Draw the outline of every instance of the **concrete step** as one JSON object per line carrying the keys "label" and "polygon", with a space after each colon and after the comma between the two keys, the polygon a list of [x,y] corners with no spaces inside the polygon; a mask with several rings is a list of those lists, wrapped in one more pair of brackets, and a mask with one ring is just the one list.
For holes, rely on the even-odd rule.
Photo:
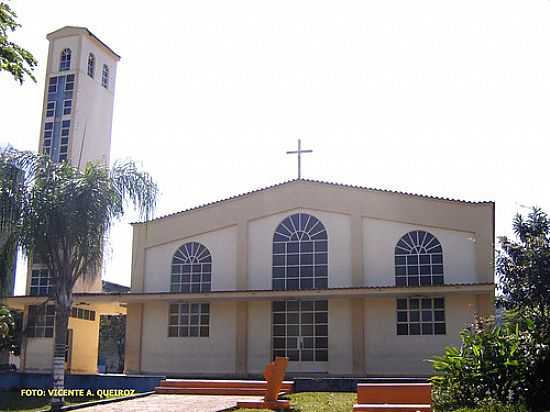
{"label": "concrete step", "polygon": [[159,394],[189,394],[212,395],[227,395],[260,396],[264,396],[267,390],[260,388],[192,388],[170,387],[165,387],[156,387],[155,392]]}
{"label": "concrete step", "polygon": [[431,404],[356,404],[352,407],[354,412],[431,412]]}
{"label": "concrete step", "polygon": [[431,384],[427,383],[404,383],[402,384],[357,384],[357,390],[358,404],[390,404],[403,405],[407,404],[422,405],[431,405]]}
{"label": "concrete step", "polygon": [[[201,380],[179,379],[168,379],[160,381],[160,387],[169,387],[192,388],[260,388],[265,389],[267,385],[266,381],[242,380]],[[282,390],[289,392],[293,389],[293,381],[284,381],[281,387]]]}

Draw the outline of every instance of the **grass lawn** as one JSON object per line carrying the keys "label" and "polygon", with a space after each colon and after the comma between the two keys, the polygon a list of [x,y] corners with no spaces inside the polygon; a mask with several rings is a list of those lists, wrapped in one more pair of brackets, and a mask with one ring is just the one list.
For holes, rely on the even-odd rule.
{"label": "grass lawn", "polygon": [[[0,411],[35,412],[49,411],[50,409],[49,405],[50,399],[47,397],[21,397],[19,392],[0,392]],[[65,398],[65,405],[75,404],[98,400],[106,398],[92,397],[79,397],[75,398]]]}
{"label": "grass lawn", "polygon": [[[350,412],[354,403],[356,403],[356,393],[315,392],[305,392],[287,395],[284,399],[290,399],[292,408],[291,411],[300,412]],[[261,409],[239,409],[235,412],[270,412],[269,410]]]}

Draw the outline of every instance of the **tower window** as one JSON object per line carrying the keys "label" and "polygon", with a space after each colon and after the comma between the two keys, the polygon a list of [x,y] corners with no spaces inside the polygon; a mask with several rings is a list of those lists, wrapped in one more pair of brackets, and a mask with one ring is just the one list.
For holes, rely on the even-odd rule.
{"label": "tower window", "polygon": [[30,294],[33,296],[47,296],[51,295],[54,291],[55,284],[55,280],[50,274],[48,269],[33,269],[31,273],[31,279]]}
{"label": "tower window", "polygon": [[47,101],[46,117],[54,117],[55,113],[56,101],[49,101],[48,103]]}
{"label": "tower window", "polygon": [[70,127],[70,120],[64,120],[63,122],[62,120],[61,136],[61,140],[59,148],[59,161],[66,161],[67,159],[68,147],[68,139]]}
{"label": "tower window", "polygon": [[70,70],[71,60],[71,49],[67,48],[65,48],[62,52],[59,67],[59,71],[66,71]]}
{"label": "tower window", "polygon": [[63,114],[66,115],[70,115],[72,110],[72,99],[66,99],[68,100],[64,100],[64,110]]}
{"label": "tower window", "polygon": [[89,52],[88,61],[88,76],[91,76],[89,77],[94,78],[95,72],[95,58],[94,54],[90,53]]}
{"label": "tower window", "polygon": [[71,75],[67,75],[66,80],[65,87],[65,91],[73,91],[74,87],[74,82],[75,78],[74,74],[69,74]]}
{"label": "tower window", "polygon": [[52,77],[49,79],[48,86],[48,93],[56,93],[57,91],[57,82],[58,78],[56,77]]}
{"label": "tower window", "polygon": [[109,68],[108,66],[104,64],[103,66],[102,75],[102,79],[101,83],[104,88],[108,89],[109,81]]}
{"label": "tower window", "polygon": [[53,131],[53,123],[51,122],[46,122],[44,128],[44,135],[43,148],[43,152],[46,154],[51,155],[51,150]]}

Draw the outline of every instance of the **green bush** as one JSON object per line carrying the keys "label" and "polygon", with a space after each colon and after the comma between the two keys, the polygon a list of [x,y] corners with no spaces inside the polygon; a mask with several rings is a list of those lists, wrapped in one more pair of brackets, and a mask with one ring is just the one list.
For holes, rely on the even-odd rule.
{"label": "green bush", "polygon": [[529,411],[541,411],[550,409],[547,381],[550,370],[550,346],[541,342],[534,323],[529,321],[524,315],[520,317],[508,317],[502,326],[495,325],[493,321],[477,320],[471,328],[462,331],[460,335],[462,343],[460,348],[447,347],[443,356],[435,357],[432,362],[437,375],[432,378],[434,407],[441,411],[459,410],[463,408],[484,407],[483,411],[504,411],[521,409],[497,409],[502,405],[526,405]]}
{"label": "green bush", "polygon": [[527,388],[525,387],[527,370],[526,343],[529,339],[528,333],[520,331],[519,327],[508,324],[499,327],[490,322],[478,320],[470,329],[463,330],[460,335],[462,342],[461,348],[453,347],[446,348],[444,355],[436,357],[432,360],[434,369],[438,375],[432,378],[434,406],[440,410],[453,410],[463,407],[475,407],[493,404],[513,404],[520,403]]}
{"label": "green bush", "polygon": [[462,408],[455,411],[456,412],[529,412],[528,408],[524,406],[506,406],[493,405],[477,408]]}

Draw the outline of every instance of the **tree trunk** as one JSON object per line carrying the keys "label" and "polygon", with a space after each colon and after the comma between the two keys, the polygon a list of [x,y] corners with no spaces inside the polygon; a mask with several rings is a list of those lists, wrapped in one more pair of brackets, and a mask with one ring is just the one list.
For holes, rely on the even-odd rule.
{"label": "tree trunk", "polygon": [[[64,390],[65,364],[66,340],[70,307],[58,302],[56,306],[55,322],[54,349],[52,370],[53,380],[53,389],[57,392]],[[64,403],[64,398],[61,396],[53,396],[51,399],[51,411],[59,411]]]}

